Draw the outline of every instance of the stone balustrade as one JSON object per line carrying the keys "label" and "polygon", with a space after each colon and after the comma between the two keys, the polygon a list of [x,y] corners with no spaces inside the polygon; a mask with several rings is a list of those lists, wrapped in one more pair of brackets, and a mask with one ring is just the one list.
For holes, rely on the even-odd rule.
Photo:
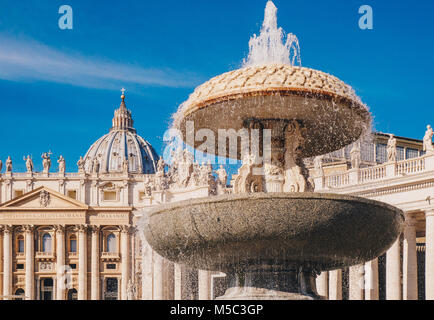
{"label": "stone balustrade", "polygon": [[320,176],[314,177],[316,191],[331,189],[341,188],[355,185],[368,184],[373,182],[405,176],[420,174],[425,172],[434,171],[434,154],[431,154],[416,158],[407,160],[387,163],[365,168],[353,169],[340,173],[335,173],[331,175]]}

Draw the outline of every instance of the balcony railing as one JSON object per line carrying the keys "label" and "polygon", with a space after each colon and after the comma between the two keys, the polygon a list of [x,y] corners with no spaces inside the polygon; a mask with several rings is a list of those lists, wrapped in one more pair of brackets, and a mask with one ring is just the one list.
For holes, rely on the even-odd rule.
{"label": "balcony railing", "polygon": [[118,252],[102,252],[101,257],[104,260],[111,260],[109,261],[119,260],[120,258],[120,256]]}
{"label": "balcony railing", "polygon": [[54,259],[54,253],[52,252],[36,252],[35,257],[37,259]]}
{"label": "balcony railing", "polygon": [[402,161],[387,163],[365,168],[350,170],[344,172],[321,177],[316,177],[315,180],[317,191],[327,189],[343,188],[348,186],[365,184],[398,177],[414,175],[430,171],[434,171],[434,155],[424,155],[424,156],[412,159]]}

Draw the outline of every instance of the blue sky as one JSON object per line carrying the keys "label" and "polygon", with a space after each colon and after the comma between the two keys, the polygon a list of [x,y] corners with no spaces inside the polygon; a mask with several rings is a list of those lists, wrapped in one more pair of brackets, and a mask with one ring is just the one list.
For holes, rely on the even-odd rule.
{"label": "blue sky", "polygon": [[[158,152],[162,151],[162,137],[170,121],[170,116],[193,90],[195,86],[218,74],[238,68],[248,53],[248,40],[261,27],[266,0],[242,0],[124,1],[120,2],[75,0],[61,1],[52,0],[32,1],[0,0],[0,159],[4,161],[9,154],[14,159],[14,170],[25,171],[23,155],[33,154],[37,171],[41,169],[40,154],[51,149],[56,159],[61,153],[66,159],[68,171],[76,171],[76,162],[80,155],[84,155],[90,145],[109,130],[114,111],[119,105],[120,88],[127,88],[127,107],[132,110],[137,132],[150,142]],[[434,65],[432,55],[434,51],[433,21],[434,1],[424,0],[403,1],[313,0],[298,1],[274,0],[278,10],[278,23],[286,31],[297,35],[301,44],[302,65],[330,73],[352,85],[374,114],[376,130],[414,138],[422,138],[428,123],[434,124]],[[358,8],[365,4],[371,5],[374,12],[374,30],[361,30],[358,26]],[[73,30],[60,30],[58,26],[58,8],[64,4],[71,5],[74,15]]]}

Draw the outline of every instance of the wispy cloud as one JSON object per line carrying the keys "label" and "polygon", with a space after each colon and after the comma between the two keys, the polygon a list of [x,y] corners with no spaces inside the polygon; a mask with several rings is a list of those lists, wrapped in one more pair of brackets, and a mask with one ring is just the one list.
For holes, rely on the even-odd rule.
{"label": "wispy cloud", "polygon": [[98,58],[88,57],[77,54],[68,54],[45,45],[33,40],[17,40],[0,34],[0,79],[15,81],[44,81],[68,84],[82,87],[95,88],[116,89],[121,85],[128,85],[174,87],[192,87],[198,83],[198,79],[183,72],[179,72],[169,69],[144,68],[140,66],[119,63]]}

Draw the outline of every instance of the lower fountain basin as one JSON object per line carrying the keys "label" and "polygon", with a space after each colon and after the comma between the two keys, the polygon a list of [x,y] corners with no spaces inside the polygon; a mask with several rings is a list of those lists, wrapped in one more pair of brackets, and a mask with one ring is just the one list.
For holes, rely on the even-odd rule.
{"label": "lower fountain basin", "polygon": [[268,265],[277,268],[288,266],[303,266],[316,271],[326,271],[354,265],[375,259],[390,248],[402,231],[404,219],[402,211],[389,205],[374,201],[345,195],[312,193],[261,193],[250,195],[227,195],[186,201],[155,207],[148,213],[144,228],[146,237],[150,245],[162,256],[174,262],[188,265],[199,269],[232,273],[242,272],[254,266]]}

